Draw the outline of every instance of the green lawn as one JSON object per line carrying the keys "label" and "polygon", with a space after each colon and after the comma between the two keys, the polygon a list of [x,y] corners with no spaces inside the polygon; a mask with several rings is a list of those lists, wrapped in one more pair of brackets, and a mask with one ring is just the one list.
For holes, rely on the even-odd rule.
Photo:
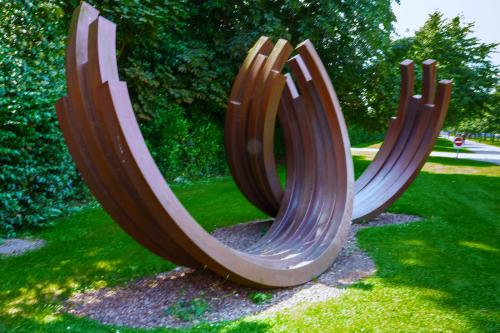
{"label": "green lawn", "polygon": [[[436,142],[434,146],[433,151],[450,152],[456,152],[456,149],[451,141],[445,138],[437,138]],[[461,148],[459,152],[469,152],[469,150],[465,148]]]}
{"label": "green lawn", "polygon": [[[391,207],[391,211],[415,214],[425,217],[425,221],[406,225],[363,229],[358,235],[360,244],[375,260],[378,270],[376,274],[350,287],[344,295],[337,299],[311,305],[305,310],[281,314],[274,319],[258,320],[249,319],[215,325],[202,325],[190,330],[156,329],[151,332],[334,332],[500,332],[500,167],[485,163],[443,158],[430,158],[423,171],[401,199]],[[43,238],[48,242],[45,248],[22,256],[0,259],[0,332],[143,332],[147,331],[102,325],[93,321],[59,313],[61,301],[75,292],[117,284],[170,269],[173,265],[147,252],[120,230],[101,209],[95,208],[55,221],[55,226],[32,232],[33,236]],[[229,177],[220,177],[188,186],[174,187],[175,192],[207,230],[264,216],[245,201]],[[357,175],[370,163],[362,157],[356,156],[355,163]]]}
{"label": "green lawn", "polygon": [[[436,142],[433,148],[433,151],[448,152],[456,152],[456,148],[455,150],[453,143],[449,140],[444,138],[437,138]],[[354,146],[352,147],[357,148],[380,148],[382,144],[382,141],[374,141],[370,142]],[[469,150],[465,148],[461,148],[459,152],[469,152]]]}
{"label": "green lawn", "polygon": [[351,144],[351,147],[354,148],[380,148],[381,146],[383,141],[382,141],[379,139],[374,139],[372,140],[354,144]]}

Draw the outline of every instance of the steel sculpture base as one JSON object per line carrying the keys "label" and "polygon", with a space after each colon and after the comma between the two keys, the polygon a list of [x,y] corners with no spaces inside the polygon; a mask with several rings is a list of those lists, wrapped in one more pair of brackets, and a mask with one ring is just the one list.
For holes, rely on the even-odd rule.
{"label": "steel sculpture base", "polygon": [[[98,10],[83,2],[74,12],[66,56],[67,96],[58,101],[56,107],[59,120],[68,148],[83,178],[96,198],[116,222],[137,241],[152,252],[174,263],[195,268],[208,268],[223,277],[247,285],[272,287],[289,286],[304,283],[319,275],[331,265],[345,243],[352,218],[359,219],[378,214],[399,196],[411,182],[425,161],[445,117],[451,86],[448,81],[440,82],[436,105],[432,104],[435,72],[434,62],[424,62],[424,97],[410,97],[413,80],[411,63],[402,63],[403,79],[400,108],[396,119],[390,126],[384,145],[372,164],[355,184],[347,130],[336,94],[321,60],[309,40],[296,47],[297,54],[290,58],[293,48],[286,40],[279,40],[274,47],[268,38],[262,36],[249,52],[234,82],[229,102],[225,130],[225,143],[230,169],[239,188],[256,207],[275,218],[272,227],[256,244],[244,251],[235,250],[219,242],[200,227],[175,196],[161,174],[147,148],[134,115],[126,84],[119,80],[115,51],[115,25],[99,15]],[[274,126],[278,117],[283,131],[286,148],[287,179],[285,190],[279,183],[273,151]],[[281,74],[286,63],[293,74]]]}

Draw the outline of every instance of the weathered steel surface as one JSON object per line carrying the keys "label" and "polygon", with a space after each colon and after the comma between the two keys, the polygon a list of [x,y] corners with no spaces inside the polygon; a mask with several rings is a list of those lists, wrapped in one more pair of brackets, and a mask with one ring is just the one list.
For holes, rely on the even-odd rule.
{"label": "weathered steel surface", "polygon": [[[244,284],[273,287],[300,284],[320,274],[331,265],[345,242],[351,221],[354,196],[354,176],[347,131],[337,98],[325,69],[311,43],[307,40],[296,48],[298,55],[288,59],[294,49],[284,40],[279,40],[275,46],[263,36],[250,51],[234,83],[230,99],[226,124],[226,145],[232,173],[244,195],[260,209],[276,218],[272,227],[255,245],[243,252],[225,246],[203,230],[176,198],[156,166],[139,129],[125,83],[119,81],[115,53],[115,25],[100,16],[97,10],[84,3],[76,9],[71,26],[66,61],[68,92],[56,105],[58,117],[67,144],[80,172],[94,195],[117,223],[136,240],[153,252],[175,263],[197,268],[205,267],[224,277]],[[276,117],[280,120],[285,139],[287,152],[287,187],[282,189],[277,175],[273,152],[273,140]],[[281,73],[287,61],[300,89],[299,93],[290,75]]]}
{"label": "weathered steel surface", "polygon": [[427,59],[423,64],[423,80],[422,96],[412,96],[414,84],[413,62],[407,60],[401,63],[401,77],[400,104],[396,118],[391,120],[383,145],[374,160],[356,182],[355,187],[356,192],[354,205],[353,220],[361,220],[375,217],[401,196],[418,174],[430,153],[445,119],[451,94],[451,81],[443,80],[439,82],[437,95],[435,100],[436,61]]}
{"label": "weathered steel surface", "polygon": [[[75,11],[71,25],[66,57],[66,68],[68,92],[56,105],[58,117],[67,145],[82,176],[94,195],[117,223],[136,240],[151,251],[175,263],[196,268],[208,268],[222,276],[244,284],[264,286],[288,286],[303,283],[317,276],[332,264],[345,241],[351,220],[367,219],[378,215],[401,195],[414,179],[429,155],[446,115],[451,92],[451,81],[440,81],[435,99],[436,61],[428,60],[423,63],[423,81],[422,96],[413,96],[414,78],[413,62],[407,60],[401,63],[401,79],[400,102],[396,117],[391,120],[383,145],[374,160],[355,183],[348,136],[340,105],[325,68],[310,41],[306,41],[296,47],[297,54],[290,58],[293,48],[286,40],[279,40],[275,45],[266,37],[261,37],[249,52],[234,82],[229,100],[225,128],[225,143],[230,169],[237,185],[250,202],[275,219],[271,228],[257,243],[243,252],[229,248],[212,237],[197,224],[171,191],[150,155],[136,121],[126,85],[119,80],[115,52],[115,25],[104,18],[90,5],[83,3]],[[286,188],[282,188],[276,169],[274,153],[274,131],[277,118],[281,125],[286,151]],[[285,65],[291,70],[291,74],[281,74]]]}

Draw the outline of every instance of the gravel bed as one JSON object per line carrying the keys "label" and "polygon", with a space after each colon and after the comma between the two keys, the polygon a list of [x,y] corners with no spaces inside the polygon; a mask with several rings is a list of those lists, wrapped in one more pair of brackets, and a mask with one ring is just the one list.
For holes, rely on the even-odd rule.
{"label": "gravel bed", "polygon": [[[352,225],[347,244],[331,267],[324,273],[314,280],[302,285],[288,288],[260,289],[244,287],[223,279],[208,271],[197,271],[189,268],[179,267],[171,271],[134,281],[122,286],[101,289],[73,295],[65,304],[64,311],[79,316],[85,316],[106,324],[143,328],[161,327],[188,327],[203,322],[215,322],[233,320],[246,316],[255,316],[260,317],[271,316],[277,312],[338,297],[345,292],[345,287],[375,272],[376,268],[370,257],[357,247],[355,234],[360,228],[413,222],[421,219],[415,216],[385,213],[375,219],[365,223]],[[226,244],[238,249],[244,249],[257,241],[270,225],[272,221],[254,221],[216,230],[213,235]],[[201,303],[192,310],[202,312],[183,320],[176,309],[184,309],[193,303],[192,299]],[[254,303],[250,299],[256,292],[271,299],[259,304]]]}

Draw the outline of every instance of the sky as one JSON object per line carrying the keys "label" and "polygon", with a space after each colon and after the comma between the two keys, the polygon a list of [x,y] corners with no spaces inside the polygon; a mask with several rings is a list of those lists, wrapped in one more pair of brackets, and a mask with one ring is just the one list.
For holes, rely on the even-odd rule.
{"label": "sky", "polygon": [[[481,42],[490,43],[500,43],[500,0],[400,0],[400,5],[393,3],[393,7],[397,20],[395,24],[396,33],[402,37],[410,36],[424,24],[427,19],[429,14],[437,10],[443,13],[445,18],[452,18],[461,14],[464,18],[464,22],[475,22],[474,34]],[[497,47],[496,52],[491,57],[493,64],[500,65],[500,47]]]}

